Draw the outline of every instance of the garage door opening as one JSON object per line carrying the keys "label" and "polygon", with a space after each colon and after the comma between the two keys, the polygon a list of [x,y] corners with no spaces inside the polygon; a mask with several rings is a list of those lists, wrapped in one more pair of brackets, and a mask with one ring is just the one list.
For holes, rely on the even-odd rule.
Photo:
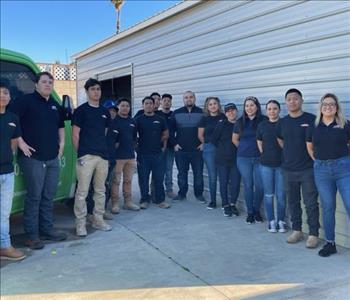
{"label": "garage door opening", "polygon": [[[126,76],[103,80],[101,81],[102,97],[101,96],[102,103],[106,100],[116,100],[119,98],[124,97],[122,98],[127,98],[130,102],[131,107],[132,107],[131,98],[131,75]],[[132,112],[130,112],[130,115],[132,115]]]}

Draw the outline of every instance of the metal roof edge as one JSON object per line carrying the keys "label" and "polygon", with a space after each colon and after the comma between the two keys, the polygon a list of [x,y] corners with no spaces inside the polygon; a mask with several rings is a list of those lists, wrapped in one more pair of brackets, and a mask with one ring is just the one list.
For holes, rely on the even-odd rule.
{"label": "metal roof edge", "polygon": [[149,18],[136,24],[133,26],[118,34],[116,34],[97,43],[87,49],[72,55],[71,57],[73,61],[78,59],[113,43],[117,41],[135,33],[153,25],[162,21],[177,14],[194,6],[198,4],[204,0],[185,0]]}

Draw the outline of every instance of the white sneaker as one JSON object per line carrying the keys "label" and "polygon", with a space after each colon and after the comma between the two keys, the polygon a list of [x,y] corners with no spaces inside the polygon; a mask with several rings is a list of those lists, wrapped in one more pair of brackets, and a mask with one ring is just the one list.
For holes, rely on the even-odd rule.
{"label": "white sneaker", "polygon": [[283,233],[287,232],[287,227],[285,222],[280,220],[279,222],[278,220],[278,232]]}
{"label": "white sneaker", "polygon": [[276,222],[277,221],[273,220],[269,222],[268,228],[268,232],[275,233],[277,232],[276,223]]}

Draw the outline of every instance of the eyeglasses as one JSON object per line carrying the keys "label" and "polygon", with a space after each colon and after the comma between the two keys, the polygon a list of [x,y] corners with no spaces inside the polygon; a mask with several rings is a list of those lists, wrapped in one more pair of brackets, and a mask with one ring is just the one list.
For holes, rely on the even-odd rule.
{"label": "eyeglasses", "polygon": [[322,107],[329,108],[335,108],[336,107],[336,103],[322,103]]}

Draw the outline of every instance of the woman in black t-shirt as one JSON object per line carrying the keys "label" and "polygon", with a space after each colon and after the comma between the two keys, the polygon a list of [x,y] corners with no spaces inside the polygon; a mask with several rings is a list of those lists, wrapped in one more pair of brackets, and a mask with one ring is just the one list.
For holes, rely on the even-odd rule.
{"label": "woman in black t-shirt", "polygon": [[346,120],[342,112],[340,103],[336,95],[327,92],[321,99],[314,127],[310,127],[307,134],[307,148],[310,155],[314,161],[314,170],[315,182],[321,199],[323,214],[323,223],[327,242],[323,248],[318,252],[320,256],[326,257],[337,252],[335,244],[335,222],[336,194],[338,189],[343,201],[347,212],[350,218],[350,151],[349,147],[350,139],[350,122]]}
{"label": "woman in black t-shirt", "polygon": [[222,112],[219,98],[215,97],[209,97],[205,100],[204,109],[204,115],[201,120],[199,124],[198,131],[198,137],[201,142],[203,146],[203,159],[208,171],[209,186],[210,196],[210,202],[207,208],[212,209],[216,208],[216,199],[217,177],[217,171],[215,163],[215,158],[216,148],[211,142],[212,135],[217,124],[226,118]]}
{"label": "woman in black t-shirt", "polygon": [[[277,136],[276,125],[279,119],[280,110],[280,103],[275,100],[269,100],[266,105],[266,112],[269,119],[264,121],[258,125],[256,138],[259,150],[261,152],[260,163],[260,169],[264,192],[264,201],[265,209],[268,220],[268,232],[286,232],[286,225],[284,221],[285,216],[286,200],[281,164],[282,162],[282,150],[277,141]],[[277,201],[277,215],[275,220],[274,207],[274,197]]]}

